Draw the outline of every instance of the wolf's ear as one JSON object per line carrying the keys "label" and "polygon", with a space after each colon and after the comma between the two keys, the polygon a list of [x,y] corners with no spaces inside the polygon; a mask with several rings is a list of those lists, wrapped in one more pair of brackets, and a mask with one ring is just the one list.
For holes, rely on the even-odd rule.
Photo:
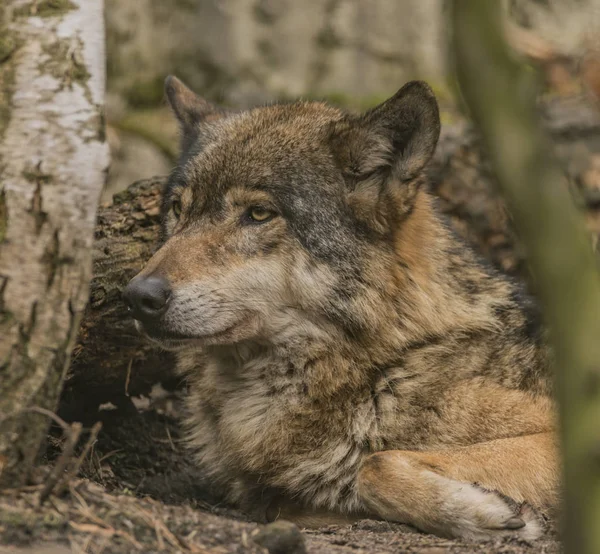
{"label": "wolf's ear", "polygon": [[424,81],[412,81],[403,86],[394,96],[365,114],[361,123],[372,132],[385,138],[389,149],[387,161],[389,162],[392,176],[404,181],[413,178],[422,170],[433,154],[439,138],[440,130],[440,122],[438,105],[432,90]]}
{"label": "wolf's ear", "polygon": [[[377,188],[380,193],[387,183],[396,183],[403,189],[402,183],[409,182],[415,178],[433,155],[440,134],[440,123],[438,106],[433,92],[426,83],[419,81],[412,81],[403,86],[393,97],[334,131],[333,142],[334,154],[347,178],[351,190]],[[409,194],[413,186],[409,186],[405,192]]]}
{"label": "wolf's ear", "polygon": [[165,81],[165,93],[169,103],[178,120],[181,131],[181,147],[184,152],[194,141],[198,135],[199,125],[205,121],[217,119],[225,116],[227,111],[213,104],[197,95],[175,76],[168,76]]}

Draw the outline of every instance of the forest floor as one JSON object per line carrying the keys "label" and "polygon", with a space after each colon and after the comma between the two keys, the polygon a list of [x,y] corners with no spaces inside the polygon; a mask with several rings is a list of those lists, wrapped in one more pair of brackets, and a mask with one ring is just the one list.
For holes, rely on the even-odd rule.
{"label": "forest floor", "polygon": [[[39,503],[52,464],[43,465],[37,478],[41,484],[22,489],[6,490],[0,493],[0,553],[54,554],[75,553],[97,554],[128,553],[193,553],[200,554],[235,553],[309,554],[414,553],[426,554],[459,553],[557,553],[561,551],[555,530],[550,529],[543,538],[531,544],[510,536],[497,541],[471,543],[440,538],[420,533],[407,526],[380,521],[364,520],[351,525],[298,531],[296,527],[274,524],[264,526],[251,522],[242,514],[219,503],[218,491],[213,490],[192,463],[181,442],[172,397],[160,393],[158,403],[142,398],[128,406],[100,411],[103,427],[77,478],[71,480]],[[46,460],[54,463],[64,444],[57,433]],[[129,417],[123,417],[122,409],[129,410]],[[132,409],[138,413],[132,418]]]}

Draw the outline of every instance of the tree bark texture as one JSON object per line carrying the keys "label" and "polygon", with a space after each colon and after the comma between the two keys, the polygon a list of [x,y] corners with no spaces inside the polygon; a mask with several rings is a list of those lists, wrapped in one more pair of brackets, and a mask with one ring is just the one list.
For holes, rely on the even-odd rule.
{"label": "tree bark texture", "polygon": [[24,482],[47,432],[48,418],[28,410],[33,407],[55,410],[87,298],[91,274],[94,228],[98,199],[104,183],[108,164],[108,152],[104,137],[103,110],[105,79],[103,0],[4,0],[0,8],[0,278],[0,485],[15,486]]}
{"label": "tree bark texture", "polygon": [[173,359],[171,354],[157,349],[138,334],[121,298],[121,292],[131,278],[137,274],[158,246],[160,226],[160,193],[165,181],[164,176],[133,183],[127,190],[114,196],[112,204],[101,207],[98,214],[94,252],[94,277],[91,284],[89,303],[80,328],[78,342],[73,351],[72,364],[61,405],[61,415],[67,419],[94,420],[99,404],[110,401],[118,405],[127,401],[127,397],[147,394],[154,384],[173,382]]}
{"label": "tree bark texture", "polygon": [[[115,197],[114,203],[100,208],[96,232],[94,276],[91,286],[90,302],[86,310],[61,406],[63,416],[68,419],[82,419],[92,421],[97,417],[98,404],[109,401],[117,404],[127,402],[127,395],[147,394],[155,383],[173,386],[177,382],[172,372],[173,359],[170,353],[157,350],[137,334],[120,298],[121,290],[141,268],[157,246],[160,219],[159,214],[160,191],[165,179],[158,177],[136,183]],[[465,122],[445,127],[431,170],[431,186],[439,201],[439,208],[449,218],[459,235],[475,245],[485,258],[504,271],[521,278],[526,275],[525,254],[517,241],[503,202],[497,190],[477,136]],[[579,100],[550,103],[543,112],[546,124],[570,181],[572,192],[587,216],[589,227],[596,236],[600,232],[600,116],[593,106]]]}
{"label": "tree bark texture", "polygon": [[457,76],[464,96],[480,129],[501,189],[514,215],[515,224],[527,248],[538,295],[550,330],[555,354],[556,397],[560,407],[564,491],[563,514],[565,549],[566,553],[589,554],[600,552],[600,468],[597,461],[600,448],[600,339],[600,280],[598,261],[592,254],[582,218],[575,208],[555,159],[551,155],[548,142],[541,131],[535,112],[535,80],[531,73],[515,62],[502,38],[500,10],[494,1],[454,0],[451,11],[454,28],[454,50],[457,62]]}

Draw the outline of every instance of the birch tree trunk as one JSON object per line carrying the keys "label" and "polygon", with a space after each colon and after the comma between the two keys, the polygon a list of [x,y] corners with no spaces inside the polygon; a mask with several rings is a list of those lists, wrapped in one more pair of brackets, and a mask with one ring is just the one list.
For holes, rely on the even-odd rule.
{"label": "birch tree trunk", "polygon": [[0,485],[19,485],[26,481],[33,463],[47,432],[48,419],[27,409],[36,406],[52,410],[56,407],[81,316],[86,304],[92,264],[92,248],[96,210],[108,163],[108,153],[104,138],[102,106],[104,99],[105,75],[103,0],[2,0],[0,7]]}

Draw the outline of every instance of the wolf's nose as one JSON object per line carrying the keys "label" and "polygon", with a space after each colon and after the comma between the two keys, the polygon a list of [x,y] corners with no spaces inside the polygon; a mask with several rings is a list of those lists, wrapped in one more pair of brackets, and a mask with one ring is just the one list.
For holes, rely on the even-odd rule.
{"label": "wolf's nose", "polygon": [[166,310],[171,293],[171,289],[167,280],[161,277],[152,276],[150,277],[138,277],[133,279],[124,290],[122,296],[131,313],[134,318],[143,322],[154,320],[161,316]]}

